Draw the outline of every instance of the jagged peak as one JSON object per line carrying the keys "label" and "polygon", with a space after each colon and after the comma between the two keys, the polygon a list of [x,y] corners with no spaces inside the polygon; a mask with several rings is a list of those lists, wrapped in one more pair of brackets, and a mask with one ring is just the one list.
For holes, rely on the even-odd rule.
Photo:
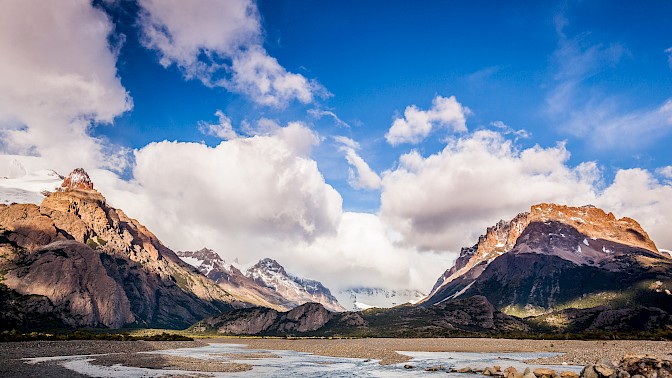
{"label": "jagged peak", "polygon": [[93,184],[87,172],[82,168],[76,168],[66,177],[60,187],[65,190],[69,189],[84,190],[94,190]]}
{"label": "jagged peak", "polygon": [[287,275],[287,274],[283,266],[279,264],[276,260],[269,258],[263,258],[256,264],[249,269],[250,271],[259,269],[267,271],[278,272]]}

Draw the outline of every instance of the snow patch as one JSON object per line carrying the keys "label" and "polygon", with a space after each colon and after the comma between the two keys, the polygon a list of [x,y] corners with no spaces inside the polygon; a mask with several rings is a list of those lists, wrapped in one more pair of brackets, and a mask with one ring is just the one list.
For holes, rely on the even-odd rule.
{"label": "snow patch", "polygon": [[59,174],[52,170],[40,170],[22,176],[17,178],[0,178],[0,204],[23,203],[30,203],[39,205],[45,197],[44,193],[57,191],[63,179]]}
{"label": "snow patch", "polygon": [[464,294],[475,282],[476,281],[472,281],[472,282],[462,289],[454,294],[444,299],[437,303],[438,304],[443,302],[447,300],[456,298]]}

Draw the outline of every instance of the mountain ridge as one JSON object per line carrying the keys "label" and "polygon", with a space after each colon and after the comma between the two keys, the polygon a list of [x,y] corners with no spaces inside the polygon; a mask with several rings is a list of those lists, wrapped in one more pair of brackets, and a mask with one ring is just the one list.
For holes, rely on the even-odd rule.
{"label": "mountain ridge", "polygon": [[[585,311],[594,307],[593,317],[609,318],[626,327],[633,328],[625,319],[636,318],[635,314],[649,313],[653,318],[647,322],[642,320],[640,326],[655,324],[665,327],[669,324],[672,303],[669,291],[672,286],[672,261],[666,253],[659,251],[639,224],[630,218],[617,219],[612,215],[592,206],[572,207],[549,204],[533,205],[531,213],[521,213],[509,222],[500,222],[489,228],[473,247],[463,248],[455,264],[438,279],[431,293],[418,304],[425,307],[464,297],[483,295],[499,310],[522,317],[531,316],[542,316],[540,323],[551,321],[552,317],[543,314],[563,313],[570,310]],[[544,324],[552,329],[559,330],[578,329],[576,324]]]}
{"label": "mountain ridge", "polygon": [[[75,170],[64,182],[61,190],[48,194],[40,205],[28,204],[0,205],[0,268],[3,287],[19,295],[35,295],[45,299],[42,308],[55,315],[68,327],[86,326],[116,328],[127,326],[162,327],[166,328],[185,327],[204,317],[232,308],[250,307],[254,305],[222,289],[195,269],[178,258],[174,252],[165,246],[145,227],[119,209],[108,206],[104,197],[93,186],[85,172]],[[26,316],[25,308],[4,308],[6,318],[19,319]]]}

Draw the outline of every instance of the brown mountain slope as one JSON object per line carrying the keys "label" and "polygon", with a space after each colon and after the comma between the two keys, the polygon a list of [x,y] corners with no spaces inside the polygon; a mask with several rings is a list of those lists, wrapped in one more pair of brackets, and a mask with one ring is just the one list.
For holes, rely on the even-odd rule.
{"label": "brown mountain slope", "polygon": [[[53,308],[41,306],[51,314],[55,313],[62,322],[70,326],[101,326],[115,328],[128,325],[151,327],[185,327],[205,317],[228,309],[252,306],[222,289],[179,258],[140,223],[130,218],[123,211],[108,206],[104,197],[94,189],[77,189],[93,187],[85,172],[76,171],[65,180],[75,186],[64,185],[62,191],[50,194],[39,206],[24,204],[0,205],[0,264],[1,284],[18,295],[42,295]],[[9,317],[20,318],[26,309],[5,306],[3,310]]]}
{"label": "brown mountain slope", "polygon": [[[655,324],[666,325],[670,318],[668,314],[672,309],[672,297],[664,290],[672,288],[672,260],[665,254],[659,252],[644,230],[633,220],[628,218],[618,219],[592,206],[575,208],[544,204],[532,207],[532,212],[519,215],[510,222],[501,222],[490,228],[474,247],[464,248],[455,265],[440,278],[430,295],[420,303],[423,307],[474,295],[483,295],[498,309],[513,314],[524,316],[574,308],[605,306],[601,311],[622,310],[624,318],[636,313],[642,313],[641,308],[657,308],[647,313],[657,314]],[[651,318],[639,324],[644,328],[650,328]],[[565,324],[563,329],[580,329],[577,325]]]}

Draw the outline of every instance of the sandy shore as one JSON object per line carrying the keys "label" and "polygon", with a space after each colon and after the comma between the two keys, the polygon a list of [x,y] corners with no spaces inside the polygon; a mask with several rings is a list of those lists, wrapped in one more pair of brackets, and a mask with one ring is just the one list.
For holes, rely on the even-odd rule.
{"label": "sandy shore", "polygon": [[563,355],[534,361],[539,364],[557,364],[584,365],[597,362],[603,359],[618,361],[626,354],[651,354],[661,357],[672,357],[672,342],[645,341],[563,341],[460,338],[450,339],[340,339],[301,339],[303,340],[227,338],[223,339],[211,339],[207,342],[246,344],[252,349],[291,350],[326,356],[380,359],[382,364],[392,364],[406,361],[410,358],[394,351],[460,352],[552,352],[563,353]]}
{"label": "sandy shore", "polygon": [[[349,357],[380,360],[382,365],[404,362],[411,358],[395,351],[460,352],[489,352],[493,353],[516,352],[555,352],[564,354],[556,357],[534,361],[538,364],[557,364],[584,365],[607,359],[617,361],[627,354],[651,354],[661,357],[672,358],[672,342],[644,341],[559,341],[495,339],[340,339],[304,339],[300,340],[241,338],[221,338],[189,342],[152,342],[138,341],[130,342],[108,341],[47,341],[0,343],[0,377],[83,377],[62,367],[55,362],[48,362],[31,365],[25,363],[22,358],[75,355],[108,354],[107,356],[96,356],[94,363],[105,365],[119,364],[150,368],[166,368],[207,372],[245,371],[252,367],[248,364],[198,360],[194,358],[136,354],[140,352],[203,346],[212,343],[246,344],[252,349],[271,350],[291,350],[335,357]],[[238,360],[272,357],[266,352],[250,352],[249,355],[236,355]]]}

